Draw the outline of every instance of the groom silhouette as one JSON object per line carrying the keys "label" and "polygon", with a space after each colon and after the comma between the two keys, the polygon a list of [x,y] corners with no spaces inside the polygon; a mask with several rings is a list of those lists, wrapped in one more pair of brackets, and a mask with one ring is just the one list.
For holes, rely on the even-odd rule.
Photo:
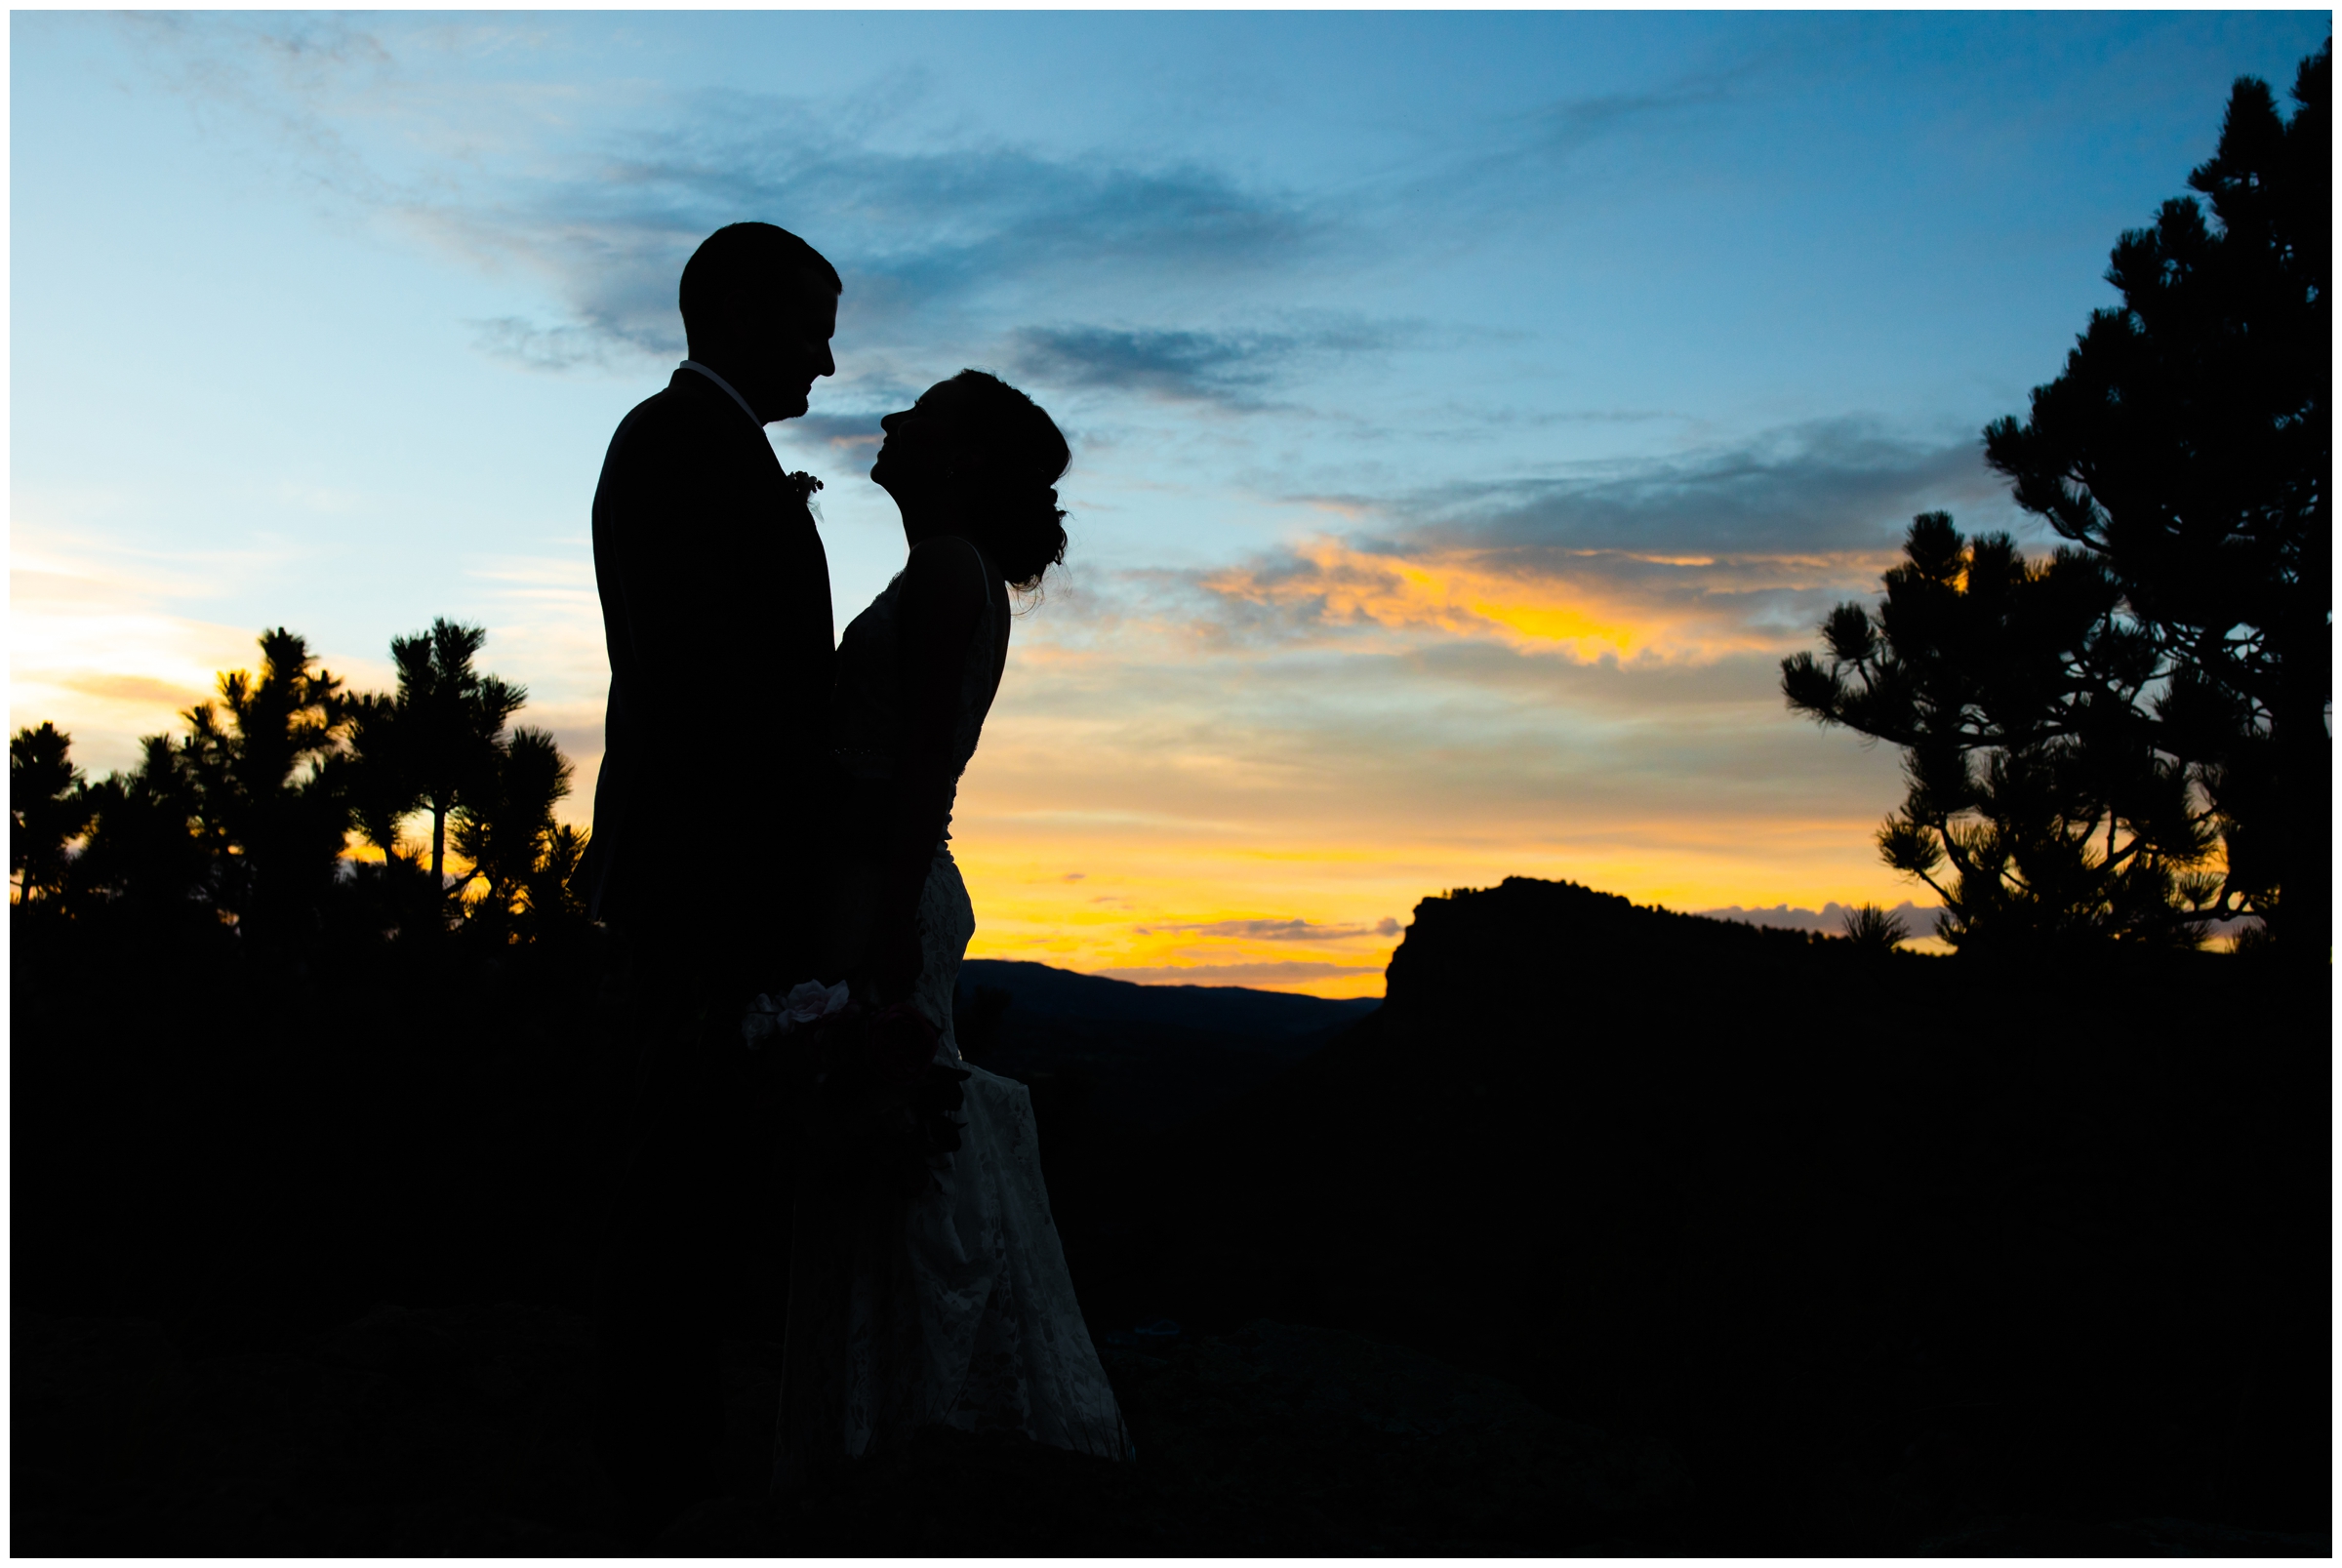
{"label": "groom silhouette", "polygon": [[769,223],[739,222],[711,234],[686,263],[678,292],[690,357],[621,423],[609,447],[592,508],[593,548],[612,678],[586,875],[590,910],[622,939],[635,973],[645,1068],[637,1139],[605,1251],[596,1300],[602,1369],[599,1449],[642,1534],[713,1486],[709,1462],[723,1423],[716,1351],[747,1254],[786,1248],[787,1196],[776,1189],[771,1129],[747,1124],[739,1020],[747,1000],[813,974],[813,914],[827,803],[824,737],[831,681],[833,631],[826,556],[805,498],[780,466],[762,426],[805,413],[812,382],[835,371],[829,349],[841,283],[832,265],[800,238]]}

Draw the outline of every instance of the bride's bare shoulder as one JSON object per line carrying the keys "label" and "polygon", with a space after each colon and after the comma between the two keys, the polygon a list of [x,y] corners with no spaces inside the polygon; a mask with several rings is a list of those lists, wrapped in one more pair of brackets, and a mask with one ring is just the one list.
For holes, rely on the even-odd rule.
{"label": "bride's bare shoulder", "polygon": [[935,535],[921,541],[910,549],[903,574],[905,595],[925,600],[960,600],[972,595],[980,603],[989,593],[989,578],[982,553],[970,541],[955,535]]}

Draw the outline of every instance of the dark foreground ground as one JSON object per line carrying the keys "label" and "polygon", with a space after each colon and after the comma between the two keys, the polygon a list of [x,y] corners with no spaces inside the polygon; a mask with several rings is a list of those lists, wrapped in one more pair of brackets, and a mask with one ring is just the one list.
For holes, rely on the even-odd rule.
{"label": "dark foreground ground", "polygon": [[[1031,1080],[1057,1219],[1097,1339],[1172,1317],[1183,1335],[1105,1354],[1140,1452],[1134,1465],[938,1433],[786,1511],[763,1504],[781,1280],[748,1271],[726,1356],[732,1427],[717,1491],[655,1545],[675,1553],[2327,1555],[2330,1537],[2330,1049],[2324,990],[2230,957],[2019,970],[1895,956],[1641,909],[1565,884],[1516,883],[1424,903],[1392,969],[1390,1002],[1355,1024],[1236,998],[1122,998],[1002,968],[968,1002],[974,1055]],[[585,1281],[626,1115],[622,985],[590,950],[472,963],[407,952],[344,968],[21,939],[16,955],[11,1548],[22,1554],[582,1554],[625,1548],[585,1437],[593,1376]],[[744,1219],[743,1257],[779,1250]]]}
{"label": "dark foreground ground", "polygon": [[[701,1505],[650,1548],[660,1555],[1636,1555],[1729,1549],[1735,1523],[1707,1513],[1680,1456],[1662,1440],[1615,1438],[1542,1411],[1511,1386],[1351,1334],[1261,1321],[1232,1335],[1168,1347],[1165,1353],[1106,1352],[1141,1454],[1125,1466],[1021,1443],[934,1432],[816,1499],[778,1508],[759,1495],[777,1382],[778,1346],[736,1341],[726,1358],[732,1422],[726,1495]],[[387,1307],[289,1349],[184,1360],[152,1326],[128,1320],[19,1320],[16,1339],[16,1459],[12,1550],[28,1555],[602,1555],[627,1551],[581,1433],[592,1374],[586,1325],[558,1311],[512,1307],[421,1310]],[[1843,1506],[1883,1532],[1918,1529],[1906,1549],[1924,1555],[2325,1555],[2328,1538],[2161,1517],[1969,1514],[1954,1529],[1923,1528],[1958,1504],[1958,1475],[1937,1455],[1918,1451],[1876,1485],[1846,1484]]]}
{"label": "dark foreground ground", "polygon": [[[730,1347],[729,1497],[710,1502],[667,1532],[656,1549],[688,1553],[1544,1552],[1606,1541],[1625,1550],[1683,1491],[1681,1467],[1660,1443],[1621,1443],[1544,1414],[1510,1387],[1353,1336],[1264,1322],[1237,1334],[1153,1354],[1108,1352],[1142,1456],[1123,1466],[1043,1448],[939,1433],[802,1507],[775,1512],[758,1500],[777,1387],[778,1346],[751,1340]],[[116,1320],[19,1324],[19,1421],[42,1434],[18,1461],[16,1549],[141,1554],[583,1553],[621,1550],[607,1498],[578,1434],[591,1387],[587,1330],[581,1320],[544,1309],[509,1307],[421,1311],[386,1308],[288,1350],[183,1361],[151,1327]]]}

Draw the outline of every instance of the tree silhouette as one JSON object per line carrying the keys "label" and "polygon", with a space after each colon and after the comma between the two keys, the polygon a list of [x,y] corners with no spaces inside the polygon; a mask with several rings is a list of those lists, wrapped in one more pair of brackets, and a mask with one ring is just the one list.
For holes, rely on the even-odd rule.
{"label": "tree silhouette", "polygon": [[127,773],[111,775],[86,789],[92,815],[88,840],[67,872],[67,907],[117,905],[162,919],[211,918],[218,884],[217,836],[207,830],[205,807],[192,771],[183,765],[182,745],[163,735],[143,738],[141,762]]}
{"label": "tree silhouette", "polygon": [[480,880],[487,884],[476,907],[491,923],[505,924],[545,895],[541,874],[549,860],[567,856],[574,871],[577,834],[554,824],[553,807],[570,792],[573,770],[547,732],[522,726],[498,750],[497,765],[487,781],[473,788],[452,815],[453,846],[471,865],[465,881]]}
{"label": "tree silhouette", "polygon": [[2266,83],[2243,77],[2234,84],[2216,152],[2187,181],[2212,204],[2210,224],[2194,197],[2165,202],[2154,226],[2122,234],[2107,275],[2123,296],[2120,306],[2095,311],[2057,380],[2032,391],[2029,419],[2002,418],[1986,430],[1987,461],[2012,480],[2016,499],[2101,566],[2136,630],[2141,665],[2163,689],[2156,749],[2183,761],[2216,812],[2226,851],[2221,905],[2261,914],[2273,939],[2324,964],[2331,941],[2330,838],[2330,323],[2331,156],[2330,40],[2297,71],[2292,120],[2283,120]]}
{"label": "tree silhouette", "polygon": [[2070,546],[2030,564],[2004,534],[1965,541],[1942,512],[1916,517],[1876,612],[1854,602],[1838,606],[1822,625],[1830,663],[1804,652],[1783,662],[1783,693],[1793,709],[1903,746],[1909,786],[1904,806],[1878,832],[1886,863],[1929,885],[1945,904],[1938,933],[1957,946],[2063,947],[2108,941],[2196,945],[2203,925],[2220,913],[2220,879],[2200,870],[2213,850],[2212,810],[2192,791],[2189,773],[2168,751],[2170,694],[2149,701],[2160,665],[2154,637],[2123,613],[2120,591],[2103,562]]}
{"label": "tree silhouette", "polygon": [[[346,724],[347,702],[339,679],[315,665],[303,638],[280,627],[261,635],[262,670],[222,673],[219,704],[204,703],[186,711],[187,735],[144,737],[140,766],[88,785],[69,762],[69,739],[49,724],[21,730],[12,739],[12,869],[21,875],[25,896],[97,905],[121,903],[167,914],[214,910],[267,931],[287,931],[313,914],[334,880],[349,819],[334,766]],[[67,844],[86,829],[87,841],[76,855]]]}
{"label": "tree silhouette", "polygon": [[69,760],[70,737],[47,721],[35,728],[20,729],[10,744],[11,876],[20,902],[54,901],[62,894],[71,865],[68,845],[86,830],[94,812],[83,774]]}
{"label": "tree silhouette", "polygon": [[[494,944],[587,927],[581,895],[571,887],[586,836],[553,821],[553,809],[572,789],[573,769],[545,730],[504,730],[524,690],[470,667],[485,633],[442,619],[428,632],[392,640],[401,682],[395,694],[352,693],[316,664],[303,638],[282,628],[262,634],[262,670],[222,673],[219,701],[186,710],[186,735],[145,737],[140,766],[90,784],[69,760],[70,739],[49,724],[19,730],[11,741],[12,869],[19,900],[74,913],[116,907],[176,918],[222,916],[246,931],[274,935],[324,928],[329,909],[343,910],[345,928],[376,934],[466,925]],[[434,809],[431,871],[398,852],[400,822],[423,808]],[[381,875],[340,864],[351,828],[385,852]],[[458,878],[444,872],[450,847],[469,867]]]}
{"label": "tree silhouette", "polygon": [[338,750],[347,728],[346,702],[340,679],[314,665],[303,638],[281,627],[262,634],[262,665],[258,677],[240,669],[222,674],[218,683],[224,714],[208,702],[186,711],[189,733],[172,759],[199,800],[198,830],[215,858],[215,901],[222,908],[275,928],[315,906],[344,846],[349,814],[325,761]]}
{"label": "tree silhouette", "polygon": [[348,749],[343,758],[343,793],[349,806],[353,827],[365,841],[383,852],[387,864],[398,861],[399,825],[422,805],[421,793],[400,744],[399,710],[395,697],[378,693],[355,693],[349,699]]}
{"label": "tree silhouette", "polygon": [[523,930],[536,935],[557,930],[577,931],[590,924],[584,889],[576,876],[590,835],[567,824],[557,824],[544,839],[542,855],[535,869],[522,881]]}
{"label": "tree silhouette", "polygon": [[428,631],[391,640],[398,686],[385,710],[380,703],[366,711],[370,749],[361,754],[384,758],[380,784],[367,791],[376,822],[362,827],[387,853],[391,846],[375,833],[394,831],[395,816],[383,820],[384,805],[402,800],[428,809],[432,818],[429,870],[433,887],[445,887],[449,823],[459,809],[476,796],[485,799],[497,790],[505,724],[525,704],[526,689],[475,671],[473,661],[486,640],[486,629],[438,618]]}
{"label": "tree silhouette", "polygon": [[1865,903],[1846,912],[1840,921],[1844,937],[1861,948],[1874,951],[1892,951],[1911,935],[1903,918],[1873,903]]}

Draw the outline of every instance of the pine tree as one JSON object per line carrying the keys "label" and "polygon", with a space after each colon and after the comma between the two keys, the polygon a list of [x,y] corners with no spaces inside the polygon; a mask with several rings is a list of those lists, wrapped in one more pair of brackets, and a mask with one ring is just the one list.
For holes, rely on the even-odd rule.
{"label": "pine tree", "polygon": [[85,904],[120,905],[165,921],[214,920],[220,877],[219,834],[207,825],[205,803],[183,745],[160,735],[141,739],[141,762],[127,773],[113,774],[87,788],[92,817],[88,840],[68,873],[68,903],[79,913]]}
{"label": "pine tree", "polygon": [[2192,794],[2187,771],[2161,747],[2165,726],[2145,702],[2159,663],[2153,639],[2123,614],[2119,589],[2100,561],[2070,547],[2030,563],[2005,534],[1964,540],[1944,512],[1916,517],[1878,608],[1841,604],[1823,624],[1829,663],[1806,652],[1783,662],[1783,692],[1792,708],[1903,747],[1909,787],[1903,808],[1879,829],[1878,845],[1889,865],[1929,885],[1945,905],[1937,931],[1956,946],[2036,950],[2120,943],[2193,945],[2217,909],[2218,881],[2201,870],[2214,846],[2209,808]]}
{"label": "pine tree", "polygon": [[[398,673],[390,737],[396,782],[384,791],[394,797],[402,787],[432,816],[429,872],[433,887],[446,887],[446,857],[450,820],[466,801],[494,793],[502,760],[505,725],[525,703],[526,689],[478,672],[472,663],[486,639],[486,630],[439,618],[427,632],[392,639],[391,655]],[[369,711],[369,721],[380,722],[380,711]]]}
{"label": "pine tree", "polygon": [[338,752],[347,728],[346,701],[340,679],[320,669],[302,636],[280,627],[262,634],[262,665],[258,676],[238,669],[220,676],[221,708],[205,703],[185,712],[190,732],[167,761],[185,777],[198,803],[198,832],[216,858],[215,899],[221,907],[276,930],[311,914],[333,878],[348,828],[349,813],[326,761]]}
{"label": "pine tree", "polygon": [[2155,750],[2181,763],[2215,814],[2225,852],[2219,905],[2260,914],[2277,945],[2324,965],[2331,946],[2330,379],[2330,41],[2298,70],[2288,122],[2265,83],[2246,77],[2235,83],[2215,154],[2188,181],[2211,206],[2211,222],[2194,197],[2165,202],[2154,226],[2122,234],[2108,274],[2123,302],[2094,313],[2057,380],[2034,390],[2027,420],[2001,419],[1986,430],[1987,461],[2012,480],[2017,501],[2102,567],[2141,639],[2160,696]]}
{"label": "pine tree", "polygon": [[349,698],[349,733],[343,790],[349,804],[353,826],[365,841],[383,852],[386,864],[398,862],[401,823],[422,806],[421,793],[401,744],[400,710],[395,697],[379,693],[355,693]]}
{"label": "pine tree", "polygon": [[[391,643],[401,679],[396,694],[346,693],[338,677],[318,668],[303,638],[280,627],[262,636],[262,669],[222,673],[219,700],[187,710],[185,735],[145,737],[140,766],[91,785],[69,760],[69,739],[48,724],[19,731],[11,743],[12,869],[23,900],[76,913],[109,906],[170,921],[230,922],[246,933],[271,935],[322,928],[343,879],[341,861],[351,827],[386,853],[382,880],[344,908],[369,932],[475,926],[493,940],[526,939],[586,923],[573,879],[586,838],[552,817],[572,786],[573,768],[545,730],[505,728],[525,691],[471,667],[485,632],[440,619],[429,631]],[[433,810],[432,877],[397,849],[402,821],[424,808]],[[450,848],[468,867],[457,878],[444,872]]]}
{"label": "pine tree", "polygon": [[548,732],[521,726],[498,749],[498,762],[489,785],[476,789],[455,812],[452,826],[454,848],[471,866],[465,880],[485,882],[474,915],[492,926],[503,926],[545,893],[542,874],[548,861],[570,856],[574,869],[573,846],[553,820],[554,807],[570,793],[573,770]]}
{"label": "pine tree", "polygon": [[46,721],[36,728],[19,729],[10,744],[11,874],[18,900],[26,904],[57,900],[64,890],[71,863],[68,845],[87,829],[94,811],[83,773],[69,761],[70,737]]}

